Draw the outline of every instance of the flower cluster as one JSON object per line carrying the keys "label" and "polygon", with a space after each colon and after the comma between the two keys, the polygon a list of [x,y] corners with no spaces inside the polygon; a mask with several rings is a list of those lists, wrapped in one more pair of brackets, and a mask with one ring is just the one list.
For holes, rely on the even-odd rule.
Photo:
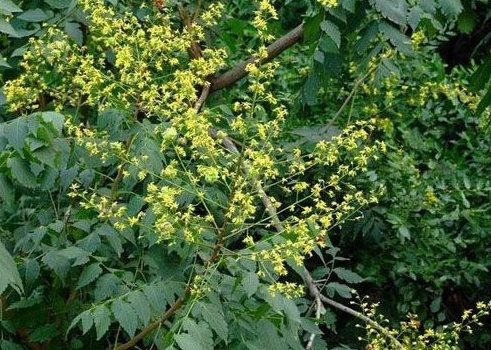
{"label": "flower cluster", "polygon": [[491,308],[491,302],[486,303],[478,302],[476,306],[476,310],[465,310],[460,321],[449,325],[444,325],[438,329],[430,328],[422,329],[421,323],[418,319],[417,315],[409,314],[407,321],[402,321],[398,328],[389,328],[387,325],[389,321],[378,313],[378,304],[370,304],[366,300],[362,300],[359,305],[361,307],[363,314],[378,322],[378,328],[373,324],[366,324],[365,328],[367,336],[367,349],[378,350],[393,348],[404,350],[459,350],[459,340],[462,333],[467,333],[472,334],[472,325],[482,326],[480,319],[488,315]]}
{"label": "flower cluster", "polygon": [[339,0],[317,0],[321,5],[327,8],[333,8],[338,6],[339,4]]}
{"label": "flower cluster", "polygon": [[278,18],[276,9],[274,7],[271,3],[271,0],[259,0],[257,9],[254,13],[254,18],[252,22],[253,25],[256,29],[259,37],[262,41],[267,42],[273,39],[275,37],[269,33],[268,27],[268,23],[270,19],[276,19]]}
{"label": "flower cluster", "polygon": [[[251,259],[257,262],[257,273],[270,287],[271,293],[280,292],[296,298],[303,291],[296,284],[276,282],[278,278],[287,274],[287,264],[301,265],[314,249],[325,246],[329,229],[357,211],[361,206],[377,201],[375,193],[362,193],[349,180],[367,170],[369,165],[386,146],[382,143],[365,144],[373,128],[372,121],[354,124],[338,135],[317,143],[312,152],[303,154],[299,148],[288,153],[277,144],[288,111],[270,90],[279,63],[260,64],[267,54],[264,44],[272,39],[267,23],[278,16],[269,0],[258,0],[253,22],[261,44],[253,53],[257,61],[247,66],[248,78],[247,90],[228,109],[230,114],[224,115],[221,110],[197,103],[202,93],[206,93],[207,80],[225,64],[226,56],[223,49],[206,47],[194,53],[188,52],[205,41],[206,28],[213,25],[223,10],[223,4],[212,4],[200,14],[201,18],[183,25],[176,25],[176,16],[170,7],[163,7],[151,16],[140,18],[131,13],[119,14],[102,0],[81,0],[80,4],[87,14],[90,25],[90,38],[84,46],[75,45],[60,29],[49,28],[45,37],[31,41],[31,50],[24,55],[24,74],[7,84],[4,90],[13,110],[39,108],[38,96],[47,96],[59,110],[78,110],[84,105],[100,113],[113,109],[124,115],[119,132],[114,133],[91,126],[91,116],[75,116],[65,124],[67,132],[101,167],[100,181],[91,184],[73,185],[69,196],[82,199],[84,209],[95,211],[99,219],[110,223],[118,230],[141,229],[154,234],[158,242],[167,242],[170,249],[192,247],[206,266],[216,266],[233,250],[237,259]],[[190,286],[193,296],[201,295],[206,289],[207,278],[197,275]],[[129,204],[135,186],[140,192],[135,195],[142,204],[135,209]],[[304,177],[310,173],[325,174],[307,183]],[[145,141],[153,147],[152,159],[146,149]],[[245,244],[237,249],[232,242]],[[133,184],[123,191],[118,187]],[[89,122],[77,125],[87,118]],[[325,5],[335,6],[333,1]]]}

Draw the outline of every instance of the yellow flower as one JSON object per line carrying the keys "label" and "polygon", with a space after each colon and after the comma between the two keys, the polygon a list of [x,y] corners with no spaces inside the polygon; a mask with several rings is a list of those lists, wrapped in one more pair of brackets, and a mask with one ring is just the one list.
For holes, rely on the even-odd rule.
{"label": "yellow flower", "polygon": [[321,5],[327,8],[333,8],[338,6],[339,4],[339,0],[317,0]]}

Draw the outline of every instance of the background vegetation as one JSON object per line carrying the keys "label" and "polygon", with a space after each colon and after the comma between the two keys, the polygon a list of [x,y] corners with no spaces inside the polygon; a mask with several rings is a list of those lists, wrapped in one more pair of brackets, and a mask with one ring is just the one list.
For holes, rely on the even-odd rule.
{"label": "background vegetation", "polygon": [[420,0],[188,1],[0,0],[0,293],[0,349],[372,349],[488,349],[491,344],[487,311],[490,307],[491,215],[490,150],[491,6],[487,0]]}

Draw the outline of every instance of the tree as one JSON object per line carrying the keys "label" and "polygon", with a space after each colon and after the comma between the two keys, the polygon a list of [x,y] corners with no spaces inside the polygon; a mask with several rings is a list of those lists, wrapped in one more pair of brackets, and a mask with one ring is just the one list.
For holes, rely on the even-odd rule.
{"label": "tree", "polygon": [[[325,1],[286,5],[306,12],[305,23],[298,23],[296,18],[278,23],[278,11],[269,1],[219,3],[211,1],[132,4],[96,0],[48,2],[50,8],[35,8],[36,3],[25,3],[26,10],[4,0],[7,15],[16,15],[1,27],[4,34],[30,39],[9,39],[17,49],[5,63],[15,68],[5,71],[6,120],[0,127],[2,154],[1,192],[4,241],[22,272],[17,275],[10,252],[0,250],[7,263],[0,287],[14,290],[3,298],[6,335],[1,347],[58,348],[70,337],[69,348],[101,348],[128,349],[137,345],[187,349],[236,348],[326,348],[320,326],[334,326],[328,306],[342,310],[364,321],[397,348],[412,347],[413,335],[396,339],[395,333],[378,321],[332,299],[353,297],[349,285],[364,281],[359,275],[338,264],[342,259],[330,243],[329,232],[360,212],[361,207],[377,202],[378,187],[357,186],[357,178],[369,176],[374,163],[386,150],[386,144],[371,137],[378,129],[377,122],[361,119],[341,129],[333,126],[366,81],[382,82],[398,73],[396,51],[413,55],[408,30],[439,28],[438,15],[457,16],[461,10],[457,2],[441,1],[434,10],[385,1]],[[288,113],[286,102],[299,91],[306,109],[321,106],[322,91],[334,74],[343,74],[350,82],[339,87],[348,91],[332,120],[326,122],[310,144],[300,145],[290,142],[282,130]],[[303,39],[303,67],[294,66],[294,55],[278,55]],[[323,267],[312,272],[310,258],[323,262]],[[447,342],[446,332],[433,343]],[[376,337],[372,344],[388,344]]]}

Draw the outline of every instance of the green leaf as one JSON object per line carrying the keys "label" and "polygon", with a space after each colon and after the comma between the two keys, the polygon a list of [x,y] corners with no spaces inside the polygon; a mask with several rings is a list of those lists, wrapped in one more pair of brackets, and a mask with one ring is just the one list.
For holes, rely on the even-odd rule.
{"label": "green leaf", "polygon": [[207,323],[203,322],[197,323],[193,320],[188,318],[183,321],[183,329],[187,331],[188,335],[192,337],[195,342],[192,346],[198,345],[200,349],[213,349],[213,335]]}
{"label": "green leaf", "polygon": [[342,0],[341,2],[341,6],[346,10],[352,13],[356,12],[355,11],[355,4],[356,0]]}
{"label": "green leaf", "polygon": [[460,191],[460,193],[462,201],[463,206],[467,209],[471,208],[470,207],[470,204],[465,195],[463,191]]}
{"label": "green leaf", "polygon": [[464,12],[460,13],[460,14],[457,20],[457,24],[460,31],[465,34],[470,34],[476,26],[476,24],[479,19],[479,18],[475,11],[471,9],[466,9]]}
{"label": "green leaf", "polygon": [[476,111],[476,115],[481,115],[487,107],[491,105],[491,89],[490,87],[480,101]]}
{"label": "green leaf", "polygon": [[305,19],[304,28],[304,40],[308,43],[312,43],[316,41],[318,39],[320,31],[320,23],[322,22],[323,18],[324,17],[322,13],[320,13],[313,17],[308,17]]}
{"label": "green leaf", "polygon": [[111,273],[107,273],[102,276],[98,279],[97,278],[96,286],[94,290],[94,295],[96,300],[100,301],[112,296],[116,293],[119,287],[120,281],[118,277]]}
{"label": "green leaf", "polygon": [[409,240],[411,237],[410,232],[408,228],[404,226],[402,226],[398,228],[398,233],[404,238]]}
{"label": "green leaf", "polygon": [[82,265],[89,261],[89,259],[90,253],[84,250],[74,246],[71,246],[57,252],[57,255],[62,256],[68,259],[73,260],[72,266],[77,266]]}
{"label": "green leaf", "polygon": [[283,296],[281,296],[281,298],[283,302],[283,313],[288,320],[288,321],[296,324],[300,324],[301,322],[300,312],[298,307],[292,299],[288,299]]}
{"label": "green leaf", "polygon": [[308,318],[303,317],[302,319],[301,317],[301,325],[302,329],[309,333],[314,334],[323,334],[323,332],[315,322]]}
{"label": "green leaf", "polygon": [[93,317],[91,311],[92,310],[85,310],[80,316],[82,327],[83,334],[87,333],[92,326],[93,324]]}
{"label": "green leaf", "polygon": [[208,350],[206,349],[202,348],[197,341],[191,335],[187,334],[175,334],[174,338],[177,343],[182,350]]}
{"label": "green leaf", "polygon": [[463,8],[462,4],[460,0],[440,0],[438,4],[439,7],[443,14],[449,17],[455,17],[461,13],[463,9]]}
{"label": "green leaf", "polygon": [[111,226],[107,224],[104,224],[99,227],[95,229],[94,233],[98,233],[99,236],[101,236],[105,237],[108,241],[110,245],[116,253],[118,257],[123,253],[124,249],[123,249],[121,236],[118,231],[117,231]]}
{"label": "green leaf", "polygon": [[0,296],[8,286],[11,286],[17,293],[22,294],[24,293],[22,281],[21,279],[15,263],[12,257],[0,240]]}
{"label": "green leaf", "polygon": [[39,8],[34,9],[28,10],[23,13],[16,18],[29,22],[41,22],[45,21],[50,18],[49,17],[44,11]]}
{"label": "green leaf", "polygon": [[90,253],[94,253],[101,245],[101,239],[97,231],[94,231],[76,243],[77,247],[78,247]]}
{"label": "green leaf", "polygon": [[29,334],[29,340],[33,342],[45,342],[52,338],[53,338],[59,334],[59,332],[55,324],[51,323],[47,324],[35,329],[32,333]]}
{"label": "green leaf", "polygon": [[[327,284],[326,289],[327,290],[335,291],[339,295],[344,298],[351,298],[351,290],[347,285],[336,282],[331,282]],[[332,293],[329,294],[332,295]]]}
{"label": "green leaf", "polygon": [[0,17],[0,33],[4,33],[13,37],[18,37],[20,36],[11,24],[4,19],[5,18]]}
{"label": "green leaf", "polygon": [[43,164],[45,164],[52,168],[56,168],[57,167],[56,160],[58,155],[57,154],[56,150],[55,150],[51,147],[42,147],[32,152],[32,156]]}
{"label": "green leaf", "polygon": [[438,312],[440,309],[442,301],[442,298],[440,297],[438,297],[431,302],[430,306],[430,310],[434,313]]}
{"label": "green leaf", "polygon": [[137,314],[139,318],[144,326],[148,325],[151,317],[151,311],[149,302],[145,295],[140,291],[134,291],[129,293],[127,299]]}
{"label": "green leaf", "polygon": [[0,349],[3,350],[23,350],[25,349],[21,346],[12,342],[11,342],[4,339],[0,340]]}
{"label": "green leaf", "polygon": [[24,276],[26,284],[32,283],[39,277],[40,271],[40,266],[36,259],[26,259],[24,263],[24,267],[25,271]]}
{"label": "green leaf", "polygon": [[58,134],[60,136],[64,127],[65,117],[64,115],[57,112],[47,111],[48,112],[37,113],[42,119],[43,120],[49,123],[54,127]]}
{"label": "green leaf", "polygon": [[423,11],[432,15],[435,15],[437,10],[435,0],[421,0],[418,5],[422,8]]}
{"label": "green leaf", "polygon": [[70,264],[69,259],[63,256],[58,255],[56,251],[49,251],[42,259],[42,261],[58,275],[61,277],[63,277],[67,274],[70,269]]}
{"label": "green leaf", "polygon": [[26,138],[28,134],[28,128],[26,118],[18,118],[13,121],[5,124],[4,125],[4,134],[8,141],[11,146],[21,155]]}
{"label": "green leaf", "polygon": [[314,105],[317,101],[317,94],[320,83],[319,78],[315,71],[313,71],[315,70],[309,71],[308,75],[302,90],[302,98],[304,103],[308,105]]}
{"label": "green leaf", "polygon": [[159,313],[162,312],[167,304],[165,298],[162,297],[162,292],[158,286],[154,285],[147,285],[142,288],[143,292],[149,301],[152,307],[155,311]]}
{"label": "green leaf", "polygon": [[390,58],[383,57],[381,60],[381,65],[385,67],[386,67],[389,72],[389,75],[394,75],[398,77],[400,77],[400,71],[399,69]]}
{"label": "green leaf", "polygon": [[43,297],[40,293],[35,291],[28,297],[22,298],[18,301],[17,302],[13,302],[8,308],[8,310],[15,310],[31,308],[32,306],[41,304],[43,301]]}
{"label": "green leaf", "polygon": [[338,6],[334,7],[331,7],[327,9],[327,12],[334,17],[340,21],[344,23],[347,23],[347,14],[345,10]]}
{"label": "green leaf", "polygon": [[259,278],[256,273],[252,272],[249,272],[244,275],[241,284],[248,297],[250,297],[254,294],[255,294],[258,288],[259,284]]}
{"label": "green leaf", "polygon": [[387,22],[383,20],[379,25],[379,29],[387,38],[394,47],[399,51],[405,53],[411,53],[412,51],[410,44],[410,39],[404,34],[399,30],[394,27]]}
{"label": "green leaf", "polygon": [[93,263],[93,264],[86,266],[82,272],[79,278],[77,285],[77,289],[79,289],[87,285],[92,282],[101,275],[102,271],[103,271],[99,263]]}
{"label": "green leaf", "polygon": [[[80,314],[76,316],[72,321],[69,326],[67,330],[67,334],[69,333],[71,329],[79,323],[81,319],[81,314]],[[88,312],[86,311],[85,311],[83,312]]]}
{"label": "green leaf", "polygon": [[[35,138],[31,136],[27,136],[25,140],[25,145],[28,146],[28,150],[32,153],[37,150],[43,147],[48,146],[50,146],[50,142],[48,142]],[[48,150],[55,155],[56,155],[55,150],[51,149],[51,147],[49,147]],[[39,157],[35,156],[33,157],[37,159],[35,160],[40,160],[40,157],[47,157],[42,155]],[[48,158],[50,158],[49,155]]]}
{"label": "green leaf", "polygon": [[333,269],[333,272],[341,279],[349,283],[360,283],[364,281],[364,278],[363,278],[356,273],[352,271],[345,268],[339,267]]}
{"label": "green leaf", "polygon": [[412,29],[413,31],[416,30],[422,18],[423,14],[423,10],[418,6],[414,6],[409,12],[407,17],[407,21],[409,25]]}
{"label": "green leaf", "polygon": [[359,38],[355,44],[354,47],[355,50],[360,53],[364,52],[370,47],[370,43],[376,38],[379,32],[379,29],[378,22],[373,22],[368,25],[363,30]]}
{"label": "green leaf", "polygon": [[91,220],[85,219],[81,219],[83,220],[78,220],[73,223],[72,226],[81,230],[87,233],[90,233],[92,224]]}
{"label": "green leaf", "polygon": [[83,44],[83,34],[79,24],[74,22],[67,22],[64,27],[65,32],[74,42],[80,46],[84,45]]}
{"label": "green leaf", "polygon": [[116,319],[120,324],[124,330],[128,333],[129,336],[133,336],[135,333],[137,325],[137,315],[134,310],[130,304],[120,299],[116,299],[111,305],[111,309]]}
{"label": "green leaf", "polygon": [[323,32],[327,34],[333,41],[336,45],[338,49],[339,48],[341,44],[341,34],[339,30],[338,26],[331,22],[326,20],[323,20],[320,25]]}
{"label": "green leaf", "polygon": [[0,11],[1,13],[9,15],[16,12],[22,12],[22,9],[20,8],[16,5],[10,0],[0,0]]}
{"label": "green leaf", "polygon": [[96,331],[97,340],[101,339],[105,335],[108,330],[111,323],[111,313],[109,309],[104,305],[98,305],[92,312],[93,320]]}
{"label": "green leaf", "polygon": [[404,26],[406,23],[407,8],[407,4],[405,0],[375,0],[375,6],[378,11],[386,18],[399,25]]}
{"label": "green leaf", "polygon": [[23,159],[17,158],[11,158],[7,160],[7,165],[11,172],[13,180],[17,181],[22,185],[29,188],[34,188],[38,185],[36,177],[31,170],[27,161]]}
{"label": "green leaf", "polygon": [[72,2],[72,0],[44,0],[45,2],[46,3],[52,7],[58,9],[62,9],[69,8]]}
{"label": "green leaf", "polygon": [[261,349],[276,350],[282,350],[286,349],[285,345],[279,336],[276,328],[270,321],[266,320],[259,320],[257,324],[257,328],[259,344]]}
{"label": "green leaf", "polygon": [[61,233],[64,228],[65,228],[65,222],[60,220],[56,220],[48,225],[48,227],[49,229],[55,231],[53,232]]}
{"label": "green leaf", "polygon": [[201,308],[201,312],[205,321],[209,324],[213,331],[222,339],[227,343],[228,335],[228,325],[225,319],[221,305],[214,304],[208,303],[200,303]]}
{"label": "green leaf", "polygon": [[[12,68],[11,67],[7,62],[4,57],[0,54],[0,66],[8,68]],[[0,105],[2,105],[5,103],[1,101],[0,101]],[[1,97],[0,99],[1,100]]]}
{"label": "green leaf", "polygon": [[474,92],[476,92],[484,88],[491,78],[491,54],[481,63],[476,71],[472,75],[470,79],[471,83],[471,87]]}
{"label": "green leaf", "polygon": [[2,207],[10,212],[14,211],[16,207],[14,199],[15,197],[14,193],[14,189],[11,182],[5,175],[0,173],[0,198],[2,201]]}

